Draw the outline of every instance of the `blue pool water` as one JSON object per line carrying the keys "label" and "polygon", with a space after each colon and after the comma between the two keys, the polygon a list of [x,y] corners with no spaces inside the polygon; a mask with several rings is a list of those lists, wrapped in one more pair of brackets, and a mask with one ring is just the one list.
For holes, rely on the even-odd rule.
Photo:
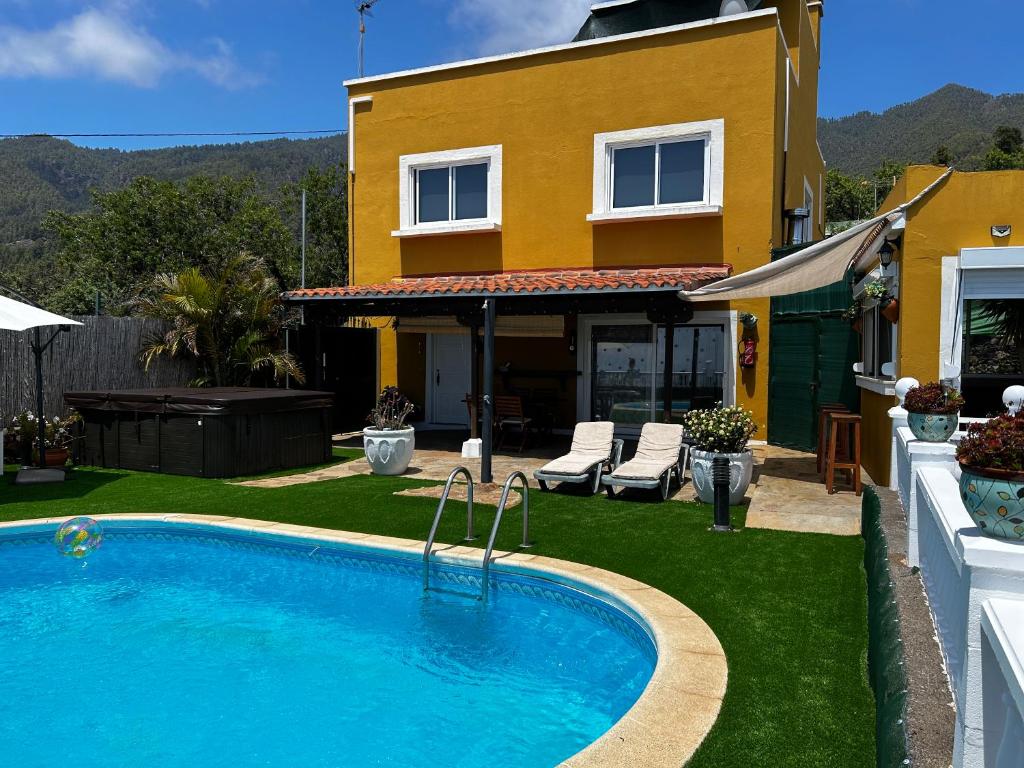
{"label": "blue pool water", "polygon": [[258,539],[196,527],[108,527],[105,542],[85,563],[59,556],[51,544],[53,530],[0,534],[0,764],[15,766],[233,766],[554,766],[598,738],[635,703],[653,672],[654,647],[639,623],[616,608],[571,589],[523,575],[496,574],[488,606],[464,596],[478,591],[474,570],[436,567],[433,582],[459,594],[422,591],[419,562],[364,550],[317,549],[307,541]]}

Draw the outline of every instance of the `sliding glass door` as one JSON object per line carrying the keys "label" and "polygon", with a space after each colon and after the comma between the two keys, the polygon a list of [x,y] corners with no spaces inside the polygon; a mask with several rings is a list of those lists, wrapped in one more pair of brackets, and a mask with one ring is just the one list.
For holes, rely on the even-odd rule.
{"label": "sliding glass door", "polygon": [[591,368],[590,372],[591,420],[613,420],[618,428],[633,430],[650,421],[663,421],[666,401],[669,405],[672,421],[679,421],[688,410],[709,407],[725,399],[725,328],[721,325],[690,325],[674,327],[671,357],[671,392],[665,392],[665,374],[669,357],[666,353],[666,327],[647,324],[625,325],[594,324],[591,333]]}

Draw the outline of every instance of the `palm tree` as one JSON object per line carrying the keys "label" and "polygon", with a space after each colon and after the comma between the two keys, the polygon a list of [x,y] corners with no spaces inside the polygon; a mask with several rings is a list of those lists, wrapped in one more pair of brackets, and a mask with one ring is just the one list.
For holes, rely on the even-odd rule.
{"label": "palm tree", "polygon": [[303,370],[292,355],[281,350],[279,342],[285,315],[277,284],[269,275],[263,262],[255,257],[242,253],[211,273],[193,267],[175,275],[164,274],[156,276],[151,294],[139,300],[140,314],[166,322],[170,327],[164,334],[153,337],[142,351],[141,358],[147,370],[155,359],[162,356],[177,358],[188,356],[196,359],[199,373],[192,386],[250,386],[255,375],[271,373],[276,381],[288,375],[301,384],[304,380]]}
{"label": "palm tree", "polygon": [[996,330],[996,337],[1014,345],[1018,362],[1018,372],[1024,371],[1024,300],[1014,299],[996,299],[984,301],[981,317],[993,323]]}

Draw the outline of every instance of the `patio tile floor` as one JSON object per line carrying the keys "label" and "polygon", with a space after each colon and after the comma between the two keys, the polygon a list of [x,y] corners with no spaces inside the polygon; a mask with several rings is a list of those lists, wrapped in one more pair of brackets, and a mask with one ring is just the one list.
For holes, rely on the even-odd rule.
{"label": "patio tile floor", "polygon": [[[840,535],[858,535],[860,531],[861,497],[846,489],[829,496],[817,474],[815,455],[772,446],[754,446],[755,473],[748,497],[747,527]],[[480,477],[480,459],[463,459],[460,454],[462,435],[449,432],[423,432],[417,434],[417,445],[413,462],[405,476],[414,479],[444,482],[455,467],[466,466],[475,479]],[[500,494],[500,486],[512,471],[520,470],[526,474],[533,489],[538,488],[532,472],[568,449],[568,440],[557,438],[549,445],[529,449],[522,454],[504,451],[494,454],[492,468],[496,483],[489,486],[477,485],[475,498],[479,503],[496,505]],[[371,473],[365,458],[356,460],[306,473],[241,482],[244,487],[278,488]],[[673,487],[671,501],[695,501],[696,496],[689,478],[682,488]],[[361,446],[361,436],[340,436],[335,443],[348,447]],[[439,497],[441,488],[416,489],[416,495]],[[456,490],[453,498],[464,498],[464,492]],[[518,504],[518,494],[509,501]]]}

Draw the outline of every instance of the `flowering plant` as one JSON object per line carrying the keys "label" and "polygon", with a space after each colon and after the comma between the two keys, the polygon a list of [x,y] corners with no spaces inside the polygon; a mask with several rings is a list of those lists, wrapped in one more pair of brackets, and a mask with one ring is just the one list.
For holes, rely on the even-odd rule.
{"label": "flowering plant", "polygon": [[859,297],[853,300],[853,302],[848,309],[844,311],[842,317],[846,322],[853,323],[860,319],[863,312],[863,303]]}
{"label": "flowering plant", "polygon": [[413,403],[399,391],[397,387],[387,387],[379,395],[375,406],[369,415],[368,420],[376,430],[400,430],[406,428],[406,422],[408,418],[415,410]]}
{"label": "flowering plant", "polygon": [[961,465],[978,469],[993,469],[1017,473],[1024,472],[1024,412],[1015,416],[1005,414],[983,423],[973,423],[957,448],[957,458]]}
{"label": "flowering plant", "polygon": [[959,390],[940,382],[931,382],[913,388],[908,391],[903,405],[907,411],[920,414],[954,414],[960,411],[964,404],[964,400]]}
{"label": "flowering plant", "polygon": [[713,453],[739,453],[745,450],[749,439],[759,428],[754,421],[752,413],[737,406],[719,407],[707,410],[694,410],[687,413],[683,418],[684,427],[695,449]]}
{"label": "flowering plant", "polygon": [[887,304],[892,297],[887,285],[883,279],[876,279],[865,286],[863,294],[871,299],[876,300],[879,304],[883,305]]}
{"label": "flowering plant", "polygon": [[[58,417],[44,418],[44,426],[45,448],[50,449],[65,449],[69,448],[74,439],[73,427],[81,418],[78,413],[73,412],[66,416]],[[25,410],[12,420],[8,427],[8,433],[18,445],[21,451],[25,456],[38,445],[38,423],[36,415],[31,411]]]}

